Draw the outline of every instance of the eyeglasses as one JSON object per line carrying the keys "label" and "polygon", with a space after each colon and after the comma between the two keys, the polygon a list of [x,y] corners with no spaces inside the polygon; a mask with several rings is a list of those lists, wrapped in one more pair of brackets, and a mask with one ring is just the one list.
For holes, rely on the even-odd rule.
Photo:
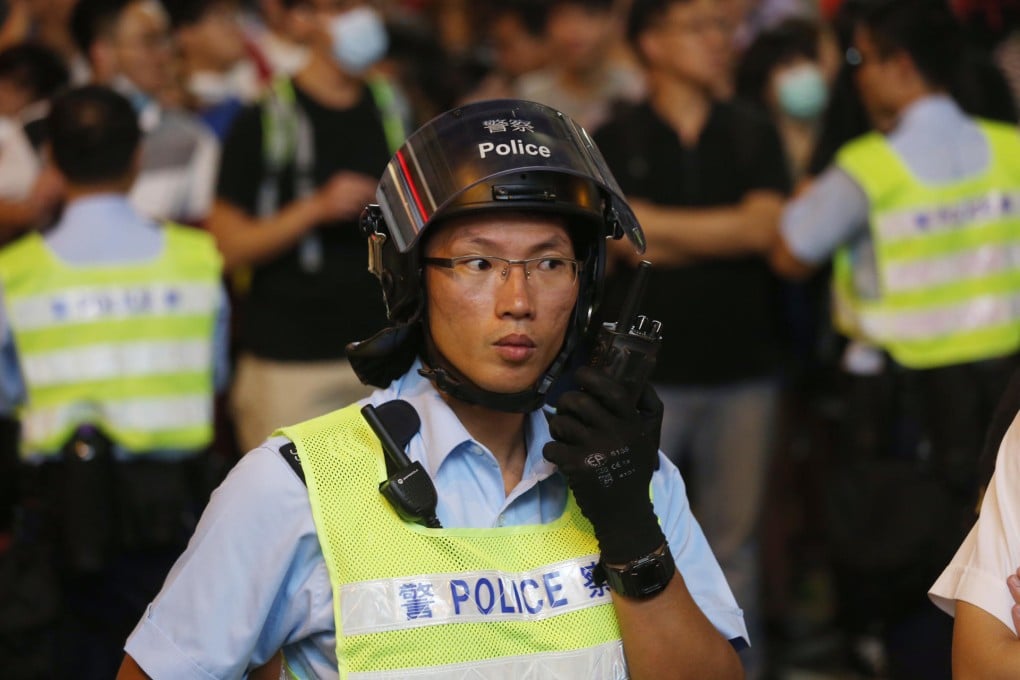
{"label": "eyeglasses", "polygon": [[519,265],[523,267],[526,280],[547,291],[563,291],[572,287],[581,268],[581,262],[575,259],[560,257],[540,257],[525,259],[510,259],[493,256],[467,255],[451,258],[439,258],[431,257],[423,258],[423,263],[453,270],[461,280],[475,287],[493,285],[498,281],[506,281],[512,266]]}

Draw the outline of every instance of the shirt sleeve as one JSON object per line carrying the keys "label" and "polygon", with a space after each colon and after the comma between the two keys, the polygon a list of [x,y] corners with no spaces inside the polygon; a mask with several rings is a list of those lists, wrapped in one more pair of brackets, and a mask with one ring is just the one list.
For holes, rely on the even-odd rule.
{"label": "shirt sleeve", "polygon": [[817,265],[824,263],[841,244],[851,242],[868,228],[869,202],[861,187],[846,172],[834,166],[823,173],[806,192],[787,206],[782,217],[781,232],[784,240],[791,253],[804,264]]}
{"label": "shirt sleeve", "polygon": [[660,451],[660,466],[653,478],[652,490],[654,507],[671,550],[678,570],[694,600],[709,620],[728,641],[743,641],[742,647],[750,643],[742,612],[736,602],[723,573],[704,535],[689,506],[684,483],[678,469]]}
{"label": "shirt sleeve", "polygon": [[246,454],[214,493],[185,552],[171,570],[161,590],[128,639],[125,649],[149,676],[163,680],[241,677],[246,670],[263,664],[281,647],[316,634],[322,626],[332,631],[331,592],[314,527],[306,489],[275,448],[285,440],[280,438]]}
{"label": "shirt sleeve", "polygon": [[213,383],[216,393],[224,392],[229,386],[230,376],[230,329],[231,309],[228,295],[224,286],[219,287],[219,306],[215,321],[213,343]]}
{"label": "shirt sleeve", "polygon": [[1016,634],[1011,614],[1014,603],[1005,580],[1020,567],[1020,500],[1016,495],[1020,485],[1020,415],[1007,431],[998,452],[995,471],[981,506],[979,518],[950,563],[929,591],[929,595],[934,603],[949,614],[954,616],[956,600],[967,602],[984,610],[999,620]]}

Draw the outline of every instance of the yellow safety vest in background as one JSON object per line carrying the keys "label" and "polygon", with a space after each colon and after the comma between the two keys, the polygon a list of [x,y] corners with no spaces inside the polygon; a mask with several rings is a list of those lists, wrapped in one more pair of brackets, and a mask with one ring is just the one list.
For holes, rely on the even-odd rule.
{"label": "yellow safety vest in background", "polygon": [[599,555],[592,529],[570,494],[565,513],[551,524],[483,529],[431,529],[403,522],[380,494],[379,483],[387,477],[381,446],[355,405],[281,431],[295,443],[306,478],[315,525],[332,584],[340,677],[351,679],[413,678],[417,680],[498,678],[502,679],[574,677],[599,680],[627,678],[620,633],[608,588],[592,585],[591,571]]}
{"label": "yellow safety vest in background", "polygon": [[176,225],[166,225],[163,251],[158,257],[140,263],[76,266],[61,261],[38,234],[29,234],[0,251],[0,273],[9,321],[28,397],[18,414],[22,425],[22,454],[55,455],[77,426],[87,422],[98,426],[117,444],[133,454],[156,450],[199,450],[213,439],[213,343],[215,316],[220,304],[221,259],[210,234]]}
{"label": "yellow safety vest in background", "polygon": [[934,185],[920,181],[882,135],[872,132],[842,147],[835,162],[861,186],[870,203],[870,225],[878,278],[878,296],[863,296],[853,283],[854,265],[849,247],[842,247],[834,259],[835,324],[842,332],[882,347],[901,365],[916,369],[933,368],[1002,356],[1020,350],[1020,134],[1014,126],[982,121],[978,122],[988,142],[991,157],[986,171],[964,180]]}

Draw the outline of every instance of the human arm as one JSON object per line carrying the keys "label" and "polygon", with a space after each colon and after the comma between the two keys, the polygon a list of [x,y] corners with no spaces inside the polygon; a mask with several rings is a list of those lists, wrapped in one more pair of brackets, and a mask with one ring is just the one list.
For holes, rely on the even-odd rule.
{"label": "human arm", "polygon": [[784,201],[782,194],[769,190],[756,190],[748,193],[738,205],[713,208],[684,208],[661,205],[637,198],[628,199],[644,231],[648,245],[645,253],[641,256],[633,255],[629,258],[634,265],[641,259],[647,259],[659,265],[677,265],[699,258],[737,256],[768,252],[776,235]]}
{"label": "human arm", "polygon": [[1020,418],[1015,418],[1000,445],[995,470],[981,506],[979,519],[965,539],[951,562],[928,593],[936,605],[956,617],[954,624],[953,655],[954,678],[977,678],[1018,677],[1020,673],[1020,644],[1017,640],[1015,625],[1018,593],[1014,587],[1017,566],[1020,562],[1020,506],[1016,490],[1020,481]]}
{"label": "human arm", "polygon": [[28,195],[18,200],[0,198],[0,239],[8,239],[30,229],[43,226],[54,216],[58,206],[64,197],[65,187],[63,179],[57,170],[52,166],[45,166],[39,173]]}
{"label": "human arm", "polygon": [[274,214],[259,216],[255,214],[261,183],[268,172],[262,154],[262,135],[260,109],[248,108],[238,116],[224,144],[215,199],[206,223],[207,228],[213,235],[224,258],[224,268],[229,270],[266,261],[293,247],[304,235],[321,224],[339,220],[354,221],[365,206],[372,201],[377,180],[366,175],[350,171],[337,172],[314,192],[283,205]]}
{"label": "human arm", "polygon": [[767,254],[771,266],[776,273],[790,279],[804,279],[828,260],[838,247],[851,241],[867,229],[869,206],[867,198],[860,186],[839,168],[833,167],[824,173],[782,211],[778,232]]}
{"label": "human arm", "polygon": [[125,674],[133,671],[132,662],[152,677],[167,680],[201,677],[235,677],[270,660],[280,648],[314,638],[334,627],[329,580],[315,533],[306,488],[275,449],[260,447],[244,455],[212,497],[188,546],[170,572],[162,589],[126,642],[125,651],[133,661],[125,663]]}
{"label": "human arm", "polygon": [[[710,621],[705,610],[726,601],[719,593],[703,592],[698,603],[692,593],[693,586],[704,587],[714,576],[724,583],[701,534],[688,513],[678,511],[684,522],[668,514],[661,523],[648,491],[655,467],[661,463],[657,447],[663,407],[651,388],[646,386],[637,409],[619,384],[598,371],[583,366],[574,375],[582,389],[561,396],[556,415],[549,417],[550,433],[555,441],[545,446],[545,457],[556,464],[566,477],[581,510],[592,523],[604,563],[622,565],[659,550],[665,542],[678,564],[664,590],[644,598],[612,592],[630,673],[633,678],[691,678],[742,677],[742,671],[735,649]],[[655,492],[683,494],[681,483],[668,487],[659,486]],[[668,544],[662,528],[667,528],[675,545]],[[673,499],[673,507],[687,507]],[[687,575],[694,579],[688,588]]]}
{"label": "human arm", "polygon": [[982,608],[961,600],[956,606],[953,639],[953,677],[959,680],[1009,680],[1017,677],[1020,672],[1020,642],[1011,629]]}

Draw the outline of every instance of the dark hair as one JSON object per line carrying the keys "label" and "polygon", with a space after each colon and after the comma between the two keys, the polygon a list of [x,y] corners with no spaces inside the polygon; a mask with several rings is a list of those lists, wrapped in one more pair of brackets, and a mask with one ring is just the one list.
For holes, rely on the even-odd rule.
{"label": "dark hair", "polygon": [[18,88],[29,92],[33,102],[49,98],[69,84],[69,71],[61,56],[51,49],[35,43],[22,43],[0,51],[0,79],[10,81]]}
{"label": "dark hair", "polygon": [[486,5],[484,9],[487,11],[487,20],[493,22],[502,16],[513,16],[518,18],[521,24],[530,35],[540,37],[544,32],[548,15],[548,2],[544,0],[504,0],[491,6]]}
{"label": "dark hair", "polygon": [[547,0],[547,11],[551,11],[559,7],[566,6],[574,6],[579,7],[593,13],[602,12],[609,12],[614,8],[615,0]]}
{"label": "dark hair", "polygon": [[141,134],[134,109],[126,98],[106,87],[91,85],[70,90],[54,98],[47,119],[47,129],[53,161],[64,176],[72,182],[86,185],[121,179],[127,176],[131,169],[133,157],[138,146]]}
{"label": "dark hair", "polygon": [[793,19],[785,22],[760,34],[749,46],[743,55],[737,69],[735,83],[737,93],[749,101],[764,105],[769,77],[776,68],[801,58],[817,61],[819,32],[817,25],[809,21]]}
{"label": "dark hair", "polygon": [[947,87],[952,84],[959,55],[963,46],[962,29],[945,0],[883,0],[866,9],[857,24],[867,29],[877,49],[883,57],[902,50],[910,56],[921,76],[932,86]]}
{"label": "dark hair", "polygon": [[640,57],[640,50],[637,44],[640,38],[648,29],[661,20],[673,4],[685,4],[691,0],[632,0],[626,24],[626,38]]}
{"label": "dark hair", "polygon": [[133,0],[78,0],[73,10],[71,18],[71,31],[75,42],[80,51],[87,57],[92,46],[99,37],[112,31],[124,10]]}
{"label": "dark hair", "polygon": [[229,4],[229,0],[173,0],[164,4],[173,30],[175,30],[200,23],[210,10],[222,4]]}

